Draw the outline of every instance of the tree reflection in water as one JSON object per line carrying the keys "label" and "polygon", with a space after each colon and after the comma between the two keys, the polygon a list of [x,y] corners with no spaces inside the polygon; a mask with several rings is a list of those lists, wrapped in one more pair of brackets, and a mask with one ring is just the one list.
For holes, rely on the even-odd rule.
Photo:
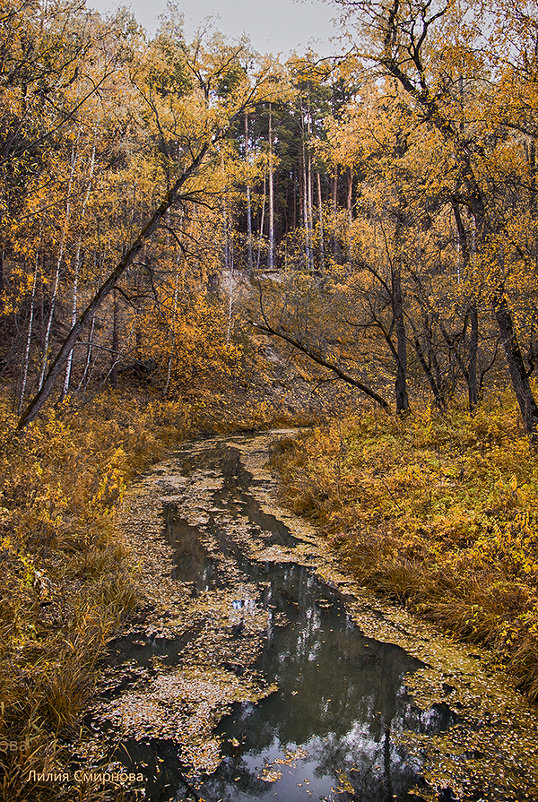
{"label": "tree reflection in water", "polygon": [[[279,691],[256,705],[242,703],[219,727],[226,757],[218,772],[203,784],[199,794],[206,799],[240,802],[254,799],[288,801],[312,799],[360,799],[366,802],[409,798],[407,792],[416,783],[419,767],[409,763],[393,736],[406,730],[436,732],[449,726],[450,718],[443,708],[422,712],[411,705],[403,683],[404,675],[422,665],[398,647],[380,643],[363,637],[346,613],[340,600],[306,568],[295,565],[273,565],[250,567],[257,580],[270,580],[263,601],[272,611],[272,621],[281,612],[291,621],[285,628],[269,624],[266,647],[256,667],[278,684]],[[264,769],[280,772],[282,776],[272,782],[263,781]],[[334,792],[346,777],[351,784],[346,792]]]}

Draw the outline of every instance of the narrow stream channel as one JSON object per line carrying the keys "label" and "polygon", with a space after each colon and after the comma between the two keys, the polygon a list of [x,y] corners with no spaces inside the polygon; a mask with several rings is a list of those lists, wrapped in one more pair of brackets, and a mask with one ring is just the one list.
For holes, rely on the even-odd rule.
{"label": "narrow stream channel", "polygon": [[[256,495],[261,481],[253,482],[233,442],[214,444],[209,441],[194,454],[184,451],[175,458],[176,468],[186,479],[187,488],[209,475],[215,480],[202,522],[196,525],[183,516],[182,506],[172,502],[165,506],[166,537],[175,550],[174,579],[189,583],[193,598],[218,587],[227,588],[241,576],[240,586],[255,586],[257,592],[232,598],[230,615],[233,637],[239,643],[250,617],[264,611],[267,622],[264,643],[254,668],[279,689],[257,703],[237,702],[217,727],[223,759],[213,775],[187,780],[180,752],[170,739],[127,740],[117,754],[127,767],[148,766],[144,799],[157,802],[203,799],[212,802],[331,800],[373,802],[418,799],[408,792],[420,785],[420,764],[408,757],[398,738],[406,731],[436,733],[446,729],[455,719],[444,704],[422,712],[413,705],[406,691],[405,676],[424,665],[400,648],[364,637],[353,621],[340,594],[316,576],[314,568],[289,561],[270,561],[247,556],[234,532],[234,521],[241,520],[241,531],[264,546],[281,546],[292,552],[298,543],[283,521],[263,511]],[[170,671],[188,647],[188,635],[180,640],[119,638],[111,647],[112,661],[147,666],[155,656],[165,657]],[[224,569],[224,561],[235,565],[233,579]]]}

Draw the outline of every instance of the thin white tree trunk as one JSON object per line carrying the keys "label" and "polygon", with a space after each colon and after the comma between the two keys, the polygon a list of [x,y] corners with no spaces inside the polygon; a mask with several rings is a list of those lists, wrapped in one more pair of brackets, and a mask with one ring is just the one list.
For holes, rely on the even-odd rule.
{"label": "thin white tree trunk", "polygon": [[84,387],[88,379],[90,366],[93,353],[93,340],[95,325],[95,315],[92,319],[89,333],[85,366],[80,382],[77,388],[77,393]]}
{"label": "thin white tree trunk", "polygon": [[[86,356],[84,371],[76,391],[78,393],[86,386],[89,380],[91,362],[93,354],[93,340],[95,328],[95,315],[91,321],[90,329],[88,338]],[[101,281],[101,266],[98,267],[98,254],[97,250],[94,250],[94,267],[95,275],[98,276],[98,281]]]}
{"label": "thin white tree trunk", "polygon": [[264,173],[264,184],[261,215],[259,233],[258,242],[257,261],[256,266],[259,271],[261,260],[261,246],[263,238],[263,233],[265,217],[266,195],[266,177]]}
{"label": "thin white tree trunk", "polygon": [[63,260],[66,239],[69,227],[71,208],[71,190],[77,157],[76,153],[78,145],[78,136],[77,141],[72,145],[71,164],[67,190],[66,207],[64,222],[59,245],[49,313],[44,337],[42,365],[38,385],[38,393],[42,389],[47,368],[50,344],[50,339],[52,326],[57,300],[61,267]]}
{"label": "thin white tree trunk", "polygon": [[[81,236],[79,236],[74,262],[74,272],[72,293],[71,326],[75,324],[77,317],[78,284],[80,265],[80,256],[82,244]],[[92,186],[95,163],[95,157],[96,147],[94,143],[92,148],[86,192],[83,201],[80,218],[81,223],[84,218]],[[71,350],[67,359],[66,366],[62,397],[66,396],[69,390],[70,379],[71,375],[73,358],[73,350]]]}
{"label": "thin white tree trunk", "polygon": [[305,147],[303,141],[303,219],[305,235],[305,246],[306,268],[310,272],[312,265],[312,247],[309,210],[309,183]]}
{"label": "thin white tree trunk", "polygon": [[309,270],[313,270],[314,266],[313,239],[313,213],[312,180],[312,163],[311,154],[308,152],[306,177],[307,183],[307,225],[309,249]]}
{"label": "thin white tree trunk", "polygon": [[332,226],[333,230],[332,235],[332,253],[335,260],[338,258],[338,238],[337,223],[338,209],[337,205],[338,185],[338,168],[335,164],[334,168],[334,172],[331,178],[332,186],[331,185],[332,195]]}
{"label": "thin white tree trunk", "polygon": [[311,218],[310,214],[311,206],[311,189],[309,177],[309,166],[310,156],[307,157],[306,135],[304,123],[304,110],[301,105],[301,128],[302,150],[302,174],[303,194],[302,206],[303,222],[305,241],[305,258],[307,271],[310,271],[312,267],[312,248],[311,225]]}
{"label": "thin white tree trunk", "polygon": [[325,256],[324,233],[323,207],[322,202],[321,178],[319,170],[317,173],[318,207],[320,240],[320,270],[324,273],[325,265]]}
{"label": "thin white tree trunk", "polygon": [[39,268],[39,257],[41,248],[42,234],[40,236],[40,243],[36,251],[35,263],[30,303],[30,307],[27,333],[23,366],[23,372],[18,403],[18,414],[21,414],[23,406],[27,383],[29,366],[29,360],[34,320],[34,303],[36,291]]}

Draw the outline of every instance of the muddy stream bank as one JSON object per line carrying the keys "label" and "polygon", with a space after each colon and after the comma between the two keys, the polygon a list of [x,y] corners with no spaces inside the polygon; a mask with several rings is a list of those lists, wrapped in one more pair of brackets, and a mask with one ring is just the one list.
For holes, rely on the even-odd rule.
{"label": "muddy stream bank", "polygon": [[312,527],[278,505],[276,482],[267,467],[269,447],[284,431],[253,435],[211,438],[187,443],[134,487],[125,504],[124,528],[136,556],[141,591],[140,612],[127,631],[110,643],[98,699],[87,718],[97,737],[87,756],[106,738],[116,764],[143,778],[129,790],[136,797],[158,802],[204,799],[210,802],[325,800],[329,802],[427,799],[508,800],[538,799],[537,716],[501,674],[490,670],[486,653],[456,644],[398,608],[381,603],[339,571],[321,537]]}

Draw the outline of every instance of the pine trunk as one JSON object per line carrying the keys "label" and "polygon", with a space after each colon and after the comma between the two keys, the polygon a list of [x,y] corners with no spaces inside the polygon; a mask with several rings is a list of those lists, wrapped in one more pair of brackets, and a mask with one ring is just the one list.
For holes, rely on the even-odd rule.
{"label": "pine trunk", "polygon": [[267,267],[270,271],[274,269],[274,178],[273,155],[272,117],[271,103],[269,105],[269,123],[268,127],[269,149],[269,241]]}
{"label": "pine trunk", "polygon": [[[250,178],[247,175],[246,188],[246,195],[247,207],[246,211],[247,237],[247,269],[250,274],[253,270],[252,226],[252,217],[251,194]],[[249,168],[249,143],[248,120],[248,112],[245,111],[244,120],[245,148],[245,159],[247,172]]]}
{"label": "pine trunk", "polygon": [[319,170],[317,174],[318,208],[319,231],[320,255],[320,271],[324,273],[325,267],[325,254],[324,231],[323,208],[322,199],[321,178]]}

